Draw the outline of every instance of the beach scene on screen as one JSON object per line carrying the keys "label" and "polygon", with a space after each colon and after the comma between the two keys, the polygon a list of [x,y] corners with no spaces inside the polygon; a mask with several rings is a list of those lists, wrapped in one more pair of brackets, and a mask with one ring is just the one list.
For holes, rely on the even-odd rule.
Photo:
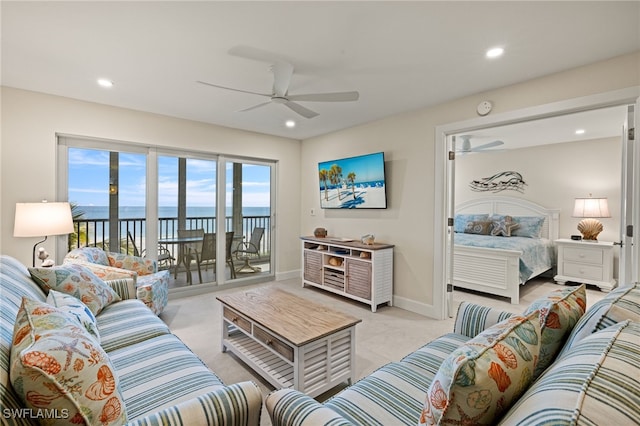
{"label": "beach scene on screen", "polygon": [[384,168],[384,152],[318,163],[318,170],[321,208],[340,208],[344,209],[355,208],[386,208],[386,188]]}

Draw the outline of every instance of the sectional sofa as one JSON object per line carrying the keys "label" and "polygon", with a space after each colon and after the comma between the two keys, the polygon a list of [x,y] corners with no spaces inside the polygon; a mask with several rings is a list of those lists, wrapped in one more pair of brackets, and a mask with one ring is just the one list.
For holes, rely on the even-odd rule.
{"label": "sectional sofa", "polygon": [[[254,382],[248,382],[226,385],[191,351],[168,328],[154,312],[140,300],[120,295],[81,264],[67,264],[52,268],[27,268],[15,259],[0,255],[0,425],[51,424],[158,425],[259,425],[263,396]],[[113,288],[124,288],[116,282]]]}
{"label": "sectional sofa", "polygon": [[542,425],[631,425],[640,423],[640,284],[617,288],[586,311],[585,285],[561,288],[536,301],[521,316],[467,303],[460,304],[453,333],[443,335],[397,362],[390,363],[352,385],[322,404],[297,391],[289,389],[276,390],[267,396],[265,404],[274,425],[441,425]]}

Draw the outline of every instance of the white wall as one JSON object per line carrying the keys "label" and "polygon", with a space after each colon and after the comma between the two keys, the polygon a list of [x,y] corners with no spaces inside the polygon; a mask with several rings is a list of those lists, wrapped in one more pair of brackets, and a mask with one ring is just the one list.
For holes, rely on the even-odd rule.
{"label": "white wall", "polygon": [[[578,234],[577,224],[581,219],[571,217],[573,210],[574,199],[578,197],[588,197],[590,192],[595,197],[607,197],[612,217],[601,219],[604,229],[598,239],[605,241],[619,241],[621,190],[621,163],[622,147],[621,138],[609,138],[540,146],[507,151],[459,156],[456,161],[456,203],[491,195],[507,196],[526,199],[548,208],[561,208],[559,227],[560,238],[568,238],[573,234]],[[488,177],[502,171],[514,171],[521,174],[526,184],[522,193],[510,190],[497,194],[472,191],[469,185],[471,181]]]}
{"label": "white wall", "polygon": [[[13,226],[16,202],[36,202],[43,199],[56,200],[56,134],[60,133],[167,147],[172,146],[184,149],[276,160],[278,164],[277,207],[279,223],[287,224],[276,229],[277,257],[276,274],[298,273],[300,266],[298,242],[300,217],[299,213],[300,199],[299,173],[300,141],[236,130],[207,124],[32,92],[2,87],[1,192],[0,218],[1,228],[0,253],[15,257],[30,266],[33,246],[39,239],[13,238]],[[55,257],[55,245],[52,238],[43,245]]]}
{"label": "white wall", "polygon": [[[525,108],[640,85],[639,72],[640,55],[636,53],[518,84],[467,97],[431,108],[399,115],[353,128],[303,141],[301,164],[302,168],[302,234],[309,234],[318,226],[326,227],[334,236],[357,237],[366,233],[374,233],[377,240],[395,244],[394,303],[399,306],[429,315],[433,313],[433,259],[435,178],[434,174],[436,126],[476,118],[476,105],[483,100],[494,101],[493,115]],[[317,162],[381,150],[386,153],[389,209],[382,211],[344,210],[319,210]],[[312,208],[319,213],[315,216],[309,215]]]}

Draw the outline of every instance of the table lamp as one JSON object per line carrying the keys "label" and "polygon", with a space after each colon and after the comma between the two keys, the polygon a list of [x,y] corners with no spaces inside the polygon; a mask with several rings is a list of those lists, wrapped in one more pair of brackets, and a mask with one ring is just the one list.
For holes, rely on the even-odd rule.
{"label": "table lamp", "polygon": [[36,250],[38,245],[46,241],[48,236],[53,235],[61,235],[73,233],[74,229],[70,204],[67,202],[48,202],[44,201],[40,203],[16,203],[15,219],[14,226],[14,237],[44,237],[44,239],[35,244],[33,248],[33,266],[35,267]]}
{"label": "table lamp", "polygon": [[611,217],[608,206],[607,198],[592,198],[591,196],[588,198],[576,198],[572,217],[585,218],[579,222],[577,228],[580,232],[582,234],[583,240],[592,241],[597,241],[597,236],[603,229],[603,224],[597,219]]}

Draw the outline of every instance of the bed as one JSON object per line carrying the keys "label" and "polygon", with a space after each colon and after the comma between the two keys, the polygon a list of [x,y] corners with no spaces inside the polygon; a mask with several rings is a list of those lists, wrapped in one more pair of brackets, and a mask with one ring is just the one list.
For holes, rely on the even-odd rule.
{"label": "bed", "polygon": [[[520,285],[550,269],[555,266],[555,251],[554,242],[558,237],[559,209],[549,209],[535,203],[518,198],[491,196],[464,202],[456,206],[454,224],[454,250],[453,283],[454,287],[482,292],[498,296],[510,298],[512,304],[519,304]],[[511,236],[478,235],[471,233],[470,222],[483,222],[485,217],[489,220],[511,216],[519,226],[511,232]]]}

